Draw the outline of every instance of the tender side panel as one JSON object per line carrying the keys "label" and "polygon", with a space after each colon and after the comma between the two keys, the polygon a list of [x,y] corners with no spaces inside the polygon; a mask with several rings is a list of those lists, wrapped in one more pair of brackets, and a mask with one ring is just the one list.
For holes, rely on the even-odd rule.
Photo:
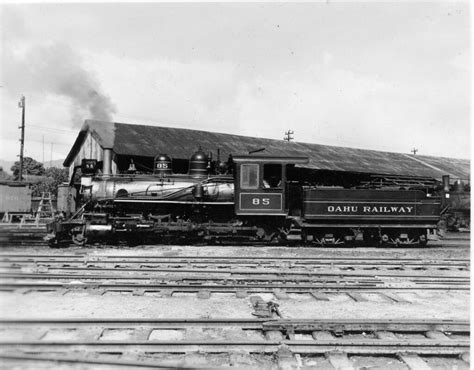
{"label": "tender side panel", "polygon": [[440,211],[440,203],[438,199],[428,198],[422,191],[396,191],[374,190],[330,189],[304,189],[303,203],[304,219],[309,220],[327,221],[331,220],[343,222],[347,220],[362,222],[408,222],[437,222]]}

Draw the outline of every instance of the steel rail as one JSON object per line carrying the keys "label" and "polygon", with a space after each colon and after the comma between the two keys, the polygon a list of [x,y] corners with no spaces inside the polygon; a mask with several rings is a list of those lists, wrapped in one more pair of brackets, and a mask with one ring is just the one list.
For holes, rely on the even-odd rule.
{"label": "steel rail", "polygon": [[338,339],[337,341],[331,340],[292,340],[270,341],[258,340],[250,341],[246,340],[222,341],[201,340],[179,341],[140,341],[134,342],[122,341],[16,341],[0,340],[0,346],[4,347],[22,348],[31,351],[47,348],[53,351],[70,352],[76,348],[85,349],[97,349],[108,352],[116,352],[122,347],[127,347],[127,350],[141,351],[172,352],[170,353],[199,351],[215,353],[236,351],[236,347],[247,352],[274,353],[283,345],[287,346],[293,353],[316,354],[322,354],[333,351],[342,351],[349,354],[396,354],[402,352],[414,352],[418,354],[430,355],[437,354],[451,355],[455,354],[459,355],[469,350],[470,346],[469,340],[456,340],[452,339],[444,340],[423,339],[419,340],[384,340],[378,339],[370,340],[349,340],[345,341]]}
{"label": "steel rail", "polygon": [[[207,274],[203,276],[189,275],[149,275],[144,275],[140,276],[134,275],[110,275],[94,274],[60,274],[41,272],[43,273],[31,273],[27,272],[17,273],[5,273],[1,272],[0,278],[5,279],[76,279],[125,280],[149,280],[153,279],[168,280],[186,280],[209,281],[223,280],[248,281],[248,280],[255,281],[308,281],[313,282],[329,280],[323,277],[318,278],[299,278],[291,276],[287,278],[283,277],[286,273],[281,273],[275,272],[271,274],[276,276],[260,276],[264,274],[243,274],[246,275],[256,275],[243,277],[233,276],[238,274],[227,273],[228,276],[210,276]],[[344,276],[344,274],[333,274],[328,278],[334,281],[339,281],[343,279],[349,280],[351,276]],[[361,280],[367,282],[381,282],[381,280],[371,276],[354,276]],[[454,281],[469,282],[469,277],[463,278],[463,277],[451,279]],[[121,271],[115,271],[119,273]],[[439,281],[443,281],[441,278]]]}
{"label": "steel rail", "polygon": [[[425,246],[421,247],[418,245],[404,245],[399,247],[391,246],[378,247],[361,243],[350,246],[346,245],[342,246],[324,246],[313,244],[303,244],[296,242],[290,242],[270,243],[263,241],[235,240],[221,240],[219,244],[207,244],[209,245],[218,246],[222,248],[233,247],[258,247],[265,246],[278,248],[295,247],[305,249],[321,249],[328,248],[341,250],[359,248],[379,248],[387,250],[411,250],[415,249],[434,250],[442,248],[446,248],[469,247],[463,244],[471,239],[467,237],[438,240],[433,240]],[[49,247],[48,242],[44,241],[44,237],[47,233],[45,228],[20,228],[0,228],[1,233],[0,238],[4,243],[9,243],[4,247],[11,247],[15,248],[19,245],[27,245],[33,247]],[[154,245],[167,246],[172,244],[164,244],[157,241],[149,241],[141,245],[147,246]],[[70,241],[62,244],[65,246],[77,247]],[[117,244],[107,244],[102,241],[98,244],[106,246],[113,246]],[[118,242],[118,244],[127,246],[127,241]],[[188,244],[179,244],[183,246],[191,245],[192,241],[188,240]],[[454,242],[461,245],[453,245]]]}
{"label": "steel rail", "polygon": [[[78,350],[87,350],[90,355],[99,352],[121,353],[128,351],[171,353],[201,352],[214,353],[228,353],[238,350],[250,353],[277,353],[283,346],[295,354],[324,354],[335,351],[353,355],[394,355],[405,352],[427,355],[463,355],[469,351],[470,323],[464,320],[398,320],[368,319],[351,320],[285,319],[189,319],[179,318],[157,319],[99,319],[80,318],[76,319],[0,319],[0,328],[5,329],[32,330],[37,339],[28,339],[22,340],[8,339],[0,340],[3,350],[0,354],[0,358],[23,359],[25,355],[7,351],[38,351],[60,353],[67,353]],[[229,340],[224,334],[222,339],[208,339],[205,334],[203,339],[194,339],[191,331],[191,338],[187,338],[184,331],[183,336],[175,340],[160,340],[150,339],[153,330],[185,330],[193,327],[215,328],[219,329],[228,327],[234,330],[253,330],[262,335],[256,339],[248,338]],[[45,336],[49,330],[63,329],[85,330],[78,335],[85,335],[87,339],[48,340]],[[119,340],[101,339],[106,329],[117,329],[138,330],[137,336],[132,334],[129,340]],[[364,336],[366,332],[375,333],[393,333],[390,340],[386,336],[360,337],[353,337],[358,333]],[[309,335],[310,339],[295,339],[297,333]],[[394,333],[403,333],[408,336],[397,337]],[[275,332],[280,332],[280,337],[276,340]],[[34,331],[38,327],[47,331]],[[320,332],[325,334],[323,338],[317,335]],[[36,355],[29,360],[38,360]],[[424,338],[419,337],[420,333],[425,334]],[[82,362],[76,358],[72,362]],[[417,335],[410,339],[409,334]]]}
{"label": "steel rail", "polygon": [[37,362],[51,362],[57,364],[73,364],[90,365],[119,367],[132,368],[149,368],[154,369],[159,368],[163,368],[167,369],[171,368],[184,369],[196,369],[196,366],[184,366],[180,364],[176,364],[176,362],[159,360],[161,362],[151,361],[141,361],[123,360],[101,359],[95,358],[73,357],[65,356],[64,354],[60,356],[45,356],[44,354],[38,355],[11,353],[6,352],[4,353],[0,352],[0,359],[3,359],[4,365],[8,365],[7,361],[21,361],[23,367],[26,361]]}
{"label": "steel rail", "polygon": [[470,324],[469,320],[447,319],[428,320],[418,319],[390,320],[384,319],[280,319],[256,318],[162,318],[158,319],[152,318],[132,318],[128,319],[116,318],[72,318],[58,319],[50,318],[30,319],[4,318],[0,320],[0,325],[7,326],[25,326],[70,327],[74,328],[86,326],[109,328],[129,328],[133,326],[141,327],[148,326],[154,328],[178,328],[194,326],[216,327],[237,326],[248,328],[266,330],[286,330],[290,328],[295,331],[325,331],[348,332],[385,331],[415,333],[427,331],[439,331],[453,333],[470,333]]}
{"label": "steel rail", "polygon": [[[298,276],[303,274],[287,274],[284,272],[277,272],[265,274],[256,273],[243,274],[227,272],[222,276],[224,272],[220,271],[213,273],[208,272],[204,275],[199,276],[194,274],[186,275],[169,275],[151,274],[139,276],[135,275],[120,275],[121,271],[114,270],[117,274],[113,275],[91,274],[60,274],[43,272],[39,273],[34,272],[10,273],[0,273],[0,279],[29,280],[51,280],[55,279],[62,280],[68,279],[69,280],[129,280],[133,281],[142,280],[146,281],[153,280],[182,281],[218,281],[222,284],[222,278],[227,284],[229,281],[242,282],[248,281],[263,282],[303,282],[310,283],[333,282],[337,283],[346,282],[371,283],[385,283],[388,281],[382,279],[387,277],[401,279],[414,284],[470,284],[470,276],[431,276],[377,275],[323,274],[312,274],[308,276]],[[286,278],[285,275],[291,275]]]}
{"label": "steel rail", "polygon": [[335,292],[358,291],[363,291],[367,292],[376,291],[425,291],[429,290],[440,291],[444,290],[455,291],[469,291],[471,287],[467,284],[463,286],[457,285],[440,285],[406,286],[378,285],[372,283],[340,285],[340,283],[334,284],[322,283],[324,284],[309,284],[293,283],[295,284],[282,283],[278,284],[274,283],[263,284],[259,283],[246,284],[242,283],[235,283],[229,284],[221,281],[220,285],[214,284],[198,284],[194,283],[182,284],[157,283],[151,282],[145,284],[139,283],[105,283],[95,282],[85,283],[81,282],[77,283],[53,282],[14,282],[8,283],[4,282],[0,282],[0,291],[10,291],[18,289],[43,290],[54,289],[84,289],[88,288],[123,291],[133,291],[137,289],[148,291],[187,292],[197,292],[205,290],[212,292],[273,292],[277,290],[283,290],[287,293]]}
{"label": "steel rail", "polygon": [[[176,273],[209,274],[242,275],[267,275],[290,276],[304,276],[308,277],[312,276],[363,277],[379,277],[428,278],[442,278],[463,279],[470,276],[461,276],[462,272],[457,275],[446,275],[454,272],[444,270],[438,275],[428,275],[424,272],[420,272],[416,274],[402,270],[402,272],[396,273],[378,270],[373,272],[331,271],[325,270],[316,270],[312,271],[304,270],[289,270],[286,266],[280,267],[276,266],[270,269],[258,269],[250,267],[249,269],[235,269],[218,267],[214,268],[189,268],[189,266],[178,268],[133,268],[118,266],[113,268],[107,267],[76,267],[74,266],[60,267],[40,265],[47,268],[47,274],[57,270],[70,272],[74,271],[83,272],[107,272],[126,273],[130,272],[151,273],[167,273],[171,272]],[[21,271],[24,266],[11,266],[7,267],[0,267],[0,276],[12,274],[15,273],[9,271]],[[46,272],[40,271],[41,272],[46,274]]]}
{"label": "steel rail", "polygon": [[[150,259],[167,260],[172,261],[177,259],[185,261],[192,260],[209,260],[213,261],[217,259],[236,261],[247,260],[253,263],[256,257],[261,261],[279,261],[284,260],[301,262],[302,261],[314,261],[320,264],[322,260],[331,262],[338,261],[348,261],[348,263],[352,263],[356,261],[364,262],[369,261],[387,261],[393,264],[393,257],[346,257],[302,256],[261,256],[257,255],[237,256],[202,256],[196,255],[174,256],[140,255],[126,255],[122,254],[118,255],[96,255],[85,252],[78,254],[37,254],[4,254],[0,253],[0,258],[49,258],[78,258],[85,259],[89,258],[93,259],[102,258],[112,259],[119,258],[127,262],[136,259]],[[432,259],[425,261],[420,258],[408,258],[396,258],[400,263],[404,262],[408,263],[413,261],[423,263],[427,262],[432,263],[439,263],[439,261],[469,263],[469,258]]]}
{"label": "steel rail", "polygon": [[[328,263],[290,263],[283,261],[275,261],[271,263],[253,262],[225,261],[216,260],[214,261],[193,261],[193,260],[153,262],[133,261],[87,260],[80,261],[70,260],[27,260],[23,261],[15,260],[11,261],[0,261],[0,266],[7,267],[19,267],[19,263],[26,265],[30,264],[48,266],[54,267],[54,264],[63,264],[59,268],[75,267],[78,268],[85,265],[93,267],[97,265],[111,265],[119,267],[132,269],[131,265],[139,265],[139,269],[154,268],[164,266],[168,268],[194,265],[207,267],[213,265],[222,269],[231,269],[237,266],[252,268],[258,267],[267,269],[284,267],[288,269],[305,268],[329,268],[354,269],[355,267],[367,270],[404,270],[408,269],[425,271],[429,269],[446,270],[456,270],[465,271],[470,269],[468,262],[464,263],[431,263],[427,262],[413,263],[398,263],[394,262],[388,263],[353,263],[349,262],[343,263],[336,262]],[[70,266],[76,264],[81,266]]]}
{"label": "steel rail", "polygon": [[[193,275],[187,276],[126,276],[94,275],[78,275],[40,274],[31,274],[25,273],[23,274],[0,275],[3,280],[13,279],[14,281],[25,280],[103,280],[107,281],[111,280],[116,281],[148,281],[152,280],[157,281],[188,282],[192,282],[201,284],[205,282],[217,282],[218,285],[233,283],[252,282],[291,283],[300,284],[305,283],[313,285],[334,283],[335,284],[357,284],[361,285],[368,284],[372,285],[392,283],[391,282],[375,278],[352,279],[343,277],[313,279],[305,279],[274,277],[270,277],[266,276],[262,277],[257,276],[249,277],[236,277],[226,276],[224,280],[218,277],[206,276],[198,277]],[[408,279],[407,283],[416,284],[444,286],[444,285],[456,287],[470,284],[470,279],[468,277],[457,279],[444,278],[426,279],[421,278],[417,279]]]}

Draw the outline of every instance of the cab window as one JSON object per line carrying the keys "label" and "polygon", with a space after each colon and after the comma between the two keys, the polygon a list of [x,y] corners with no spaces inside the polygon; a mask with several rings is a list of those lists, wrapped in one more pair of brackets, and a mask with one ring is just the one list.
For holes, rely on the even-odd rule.
{"label": "cab window", "polygon": [[242,189],[254,189],[258,188],[259,170],[259,165],[257,164],[242,164],[241,167],[241,171],[240,175],[241,179],[241,184],[240,184]]}
{"label": "cab window", "polygon": [[282,188],[282,164],[264,164],[263,169],[263,188]]}

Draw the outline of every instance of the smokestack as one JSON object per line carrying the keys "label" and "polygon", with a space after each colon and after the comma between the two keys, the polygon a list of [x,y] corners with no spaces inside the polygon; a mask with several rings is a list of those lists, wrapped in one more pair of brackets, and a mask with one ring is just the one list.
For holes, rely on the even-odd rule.
{"label": "smokestack", "polygon": [[450,184],[449,186],[450,180],[450,176],[448,175],[443,175],[442,178],[443,187],[443,191],[448,192],[450,191]]}
{"label": "smokestack", "polygon": [[112,149],[104,149],[103,152],[103,176],[111,176],[112,174],[111,168],[112,166]]}

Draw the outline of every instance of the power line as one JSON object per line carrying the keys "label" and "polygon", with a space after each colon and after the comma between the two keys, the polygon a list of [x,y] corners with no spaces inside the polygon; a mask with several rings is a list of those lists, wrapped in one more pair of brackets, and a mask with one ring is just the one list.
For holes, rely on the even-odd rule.
{"label": "power line", "polygon": [[67,132],[69,133],[74,132],[76,133],[77,131],[78,130],[61,129],[53,127],[48,127],[37,125],[29,125],[29,127],[39,128],[39,129],[52,131]]}
{"label": "power line", "polygon": [[[54,143],[54,145],[63,146],[72,147],[72,144],[68,144],[62,143],[55,141],[49,141],[44,143]],[[40,143],[44,142],[42,140],[32,139],[27,139],[24,141],[31,142],[36,142]],[[9,138],[11,139],[5,138],[0,138],[1,141],[14,141],[17,139]]]}

